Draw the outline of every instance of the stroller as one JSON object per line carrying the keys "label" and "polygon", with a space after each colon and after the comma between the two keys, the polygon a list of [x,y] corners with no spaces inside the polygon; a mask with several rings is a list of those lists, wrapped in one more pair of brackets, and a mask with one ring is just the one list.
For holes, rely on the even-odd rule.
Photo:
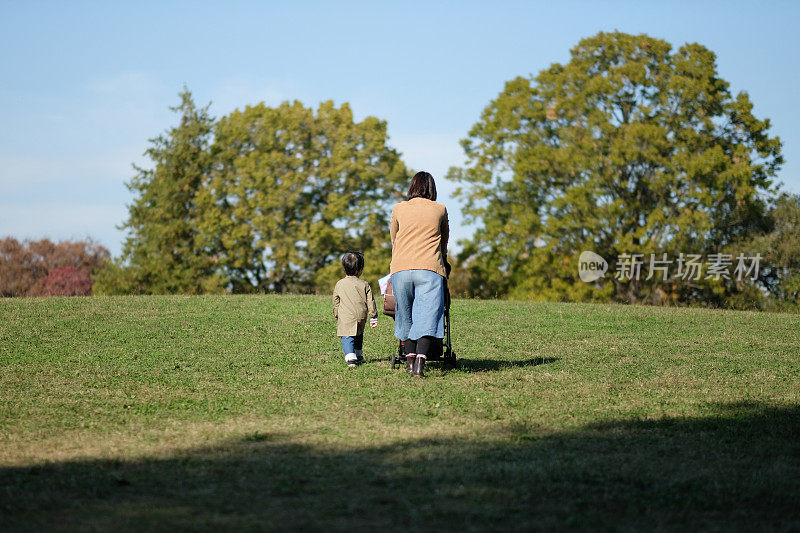
{"label": "stroller", "polygon": [[[427,356],[427,361],[441,361],[452,366],[456,366],[456,355],[452,348],[451,338],[450,315],[450,308],[451,298],[449,289],[446,278],[444,284],[444,338],[432,343],[430,350]],[[391,284],[389,280],[384,298],[383,309],[383,314],[390,317],[395,318],[395,300]],[[396,352],[392,353],[390,358],[392,369],[405,364],[404,343],[400,340]]]}

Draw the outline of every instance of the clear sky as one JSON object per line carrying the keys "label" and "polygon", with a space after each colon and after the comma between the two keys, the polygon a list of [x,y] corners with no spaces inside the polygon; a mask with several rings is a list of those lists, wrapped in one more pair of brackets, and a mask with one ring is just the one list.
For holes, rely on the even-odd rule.
{"label": "clear sky", "polygon": [[719,73],[733,88],[750,92],[758,118],[769,117],[784,143],[785,164],[779,178],[787,190],[800,193],[800,30],[800,2],[645,2],[275,2],[99,2],[54,2],[0,0],[0,236],[65,239],[92,236],[118,255],[124,234],[114,227],[125,219],[131,197],[124,184],[132,174],[131,163],[147,164],[142,155],[150,139],[175,123],[176,118],[168,109],[185,83],[201,105],[210,102],[215,117],[262,100],[271,106],[292,98],[314,106],[323,99],[350,103],[358,119],[371,114],[389,122],[390,143],[402,152],[411,168],[431,170],[439,184],[441,200],[448,205],[455,238],[469,236],[471,229],[460,225],[459,205],[451,196],[454,187],[442,179],[448,167],[463,161],[459,142],[508,79],[537,72],[554,62],[567,62],[570,47],[601,30],[648,34],[678,45],[696,41],[717,52]]}

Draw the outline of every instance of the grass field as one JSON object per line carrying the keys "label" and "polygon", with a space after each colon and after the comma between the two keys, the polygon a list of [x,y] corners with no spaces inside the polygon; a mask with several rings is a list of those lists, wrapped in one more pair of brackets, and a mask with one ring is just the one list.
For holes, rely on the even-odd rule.
{"label": "grass field", "polygon": [[800,526],[800,315],[644,307],[456,300],[453,304],[453,335],[460,366],[450,370],[431,365],[424,381],[390,369],[386,359],[395,346],[390,318],[365,335],[366,365],[350,370],[343,363],[327,296],[239,296],[233,297],[144,297],[17,299],[0,301],[0,529],[104,530],[109,529],[286,529],[493,530],[526,529],[797,530]]}

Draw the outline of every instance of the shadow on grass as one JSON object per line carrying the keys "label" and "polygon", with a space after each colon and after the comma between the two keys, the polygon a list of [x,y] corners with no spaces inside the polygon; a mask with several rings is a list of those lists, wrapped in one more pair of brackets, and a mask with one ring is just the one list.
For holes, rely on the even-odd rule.
{"label": "shadow on grass", "polygon": [[296,444],[287,436],[258,433],[213,447],[192,449],[167,457],[125,461],[93,460],[65,462],[33,467],[0,469],[0,529],[322,529],[456,530],[553,529],[655,529],[786,530],[800,528],[800,506],[796,505],[800,483],[800,407],[776,408],[750,403],[715,405],[705,417],[611,421],[557,434],[526,426],[507,427],[484,440],[448,438],[407,441],[399,445],[367,447],[342,451]]}
{"label": "shadow on grass", "polygon": [[457,359],[457,368],[464,371],[473,372],[494,371],[511,368],[537,366],[557,362],[561,358],[549,357],[537,357],[528,359],[515,361],[484,359]]}

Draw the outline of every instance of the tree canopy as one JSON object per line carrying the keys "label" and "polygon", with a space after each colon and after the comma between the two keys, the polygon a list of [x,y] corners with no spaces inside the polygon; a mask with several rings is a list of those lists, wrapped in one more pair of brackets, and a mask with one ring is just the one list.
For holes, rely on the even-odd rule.
{"label": "tree canopy", "polygon": [[306,291],[313,287],[327,265],[334,263],[336,272],[341,269],[336,262],[342,251],[351,248],[370,250],[374,253],[383,251],[383,262],[387,262],[391,251],[386,247],[389,205],[397,197],[407,181],[407,172],[398,153],[387,145],[386,123],[373,117],[355,123],[349,104],[336,108],[331,101],[322,103],[315,112],[296,101],[272,108],[262,104],[232,113],[217,123],[214,146],[215,168],[199,199],[204,215],[205,245],[218,251],[220,264],[237,290]]}
{"label": "tree canopy", "polygon": [[[776,189],[775,175],[782,161],[779,138],[769,136],[770,121],[755,117],[748,93],[731,94],[728,82],[718,77],[715,54],[700,44],[686,44],[675,51],[668,42],[647,36],[612,32],[585,39],[572,49],[569,63],[552,65],[533,77],[518,77],[506,83],[503,91],[486,108],[463,142],[468,165],[450,170],[449,177],[461,183],[459,194],[465,199],[467,220],[481,223],[473,239],[465,245],[461,258],[471,271],[472,294],[542,299],[652,301],[657,293],[685,301],[720,297],[719,281],[659,283],[655,280],[620,280],[611,275],[590,284],[580,281],[576,262],[581,251],[590,250],[610,260],[609,271],[615,271],[615,258],[625,253],[714,253],[764,228],[766,214]],[[736,290],[732,284],[721,291]]]}
{"label": "tree canopy", "polygon": [[210,117],[206,108],[196,108],[189,91],[183,91],[177,111],[181,123],[153,140],[147,152],[153,168],[136,168],[137,173],[128,186],[136,195],[124,227],[130,230],[122,258],[98,276],[98,293],[193,293],[216,292],[224,288],[236,292],[293,292],[327,291],[340,273],[339,254],[351,248],[364,250],[369,275],[384,274],[389,264],[388,219],[392,203],[399,199],[409,177],[399,153],[387,144],[386,122],[370,116],[357,123],[348,104],[321,103],[316,111],[296,101],[270,107],[263,103],[238,110],[216,121]]}

